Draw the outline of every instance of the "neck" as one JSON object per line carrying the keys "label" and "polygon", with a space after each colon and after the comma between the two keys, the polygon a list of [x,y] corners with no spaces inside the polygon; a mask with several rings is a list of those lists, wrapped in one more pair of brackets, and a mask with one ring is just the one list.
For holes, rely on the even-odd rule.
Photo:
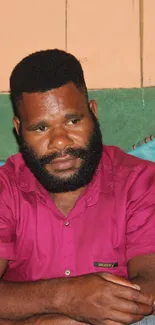
{"label": "neck", "polygon": [[55,204],[60,211],[67,217],[70,211],[74,206],[81,194],[84,192],[85,188],[86,187],[81,187],[83,188],[80,188],[75,191],[66,192],[62,193],[51,193],[51,196]]}

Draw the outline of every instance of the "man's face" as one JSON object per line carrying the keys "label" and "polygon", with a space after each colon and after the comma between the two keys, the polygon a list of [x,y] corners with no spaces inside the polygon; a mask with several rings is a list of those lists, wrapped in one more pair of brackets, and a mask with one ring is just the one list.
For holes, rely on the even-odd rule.
{"label": "man's face", "polygon": [[19,108],[20,120],[14,117],[14,124],[20,137],[21,151],[28,166],[44,187],[51,192],[60,192],[73,191],[88,184],[91,180],[98,166],[100,160],[102,149],[102,142],[101,135],[98,123],[95,117],[95,105],[93,101],[91,106],[92,112],[90,112],[85,96],[71,83],[56,89],[40,93],[24,93]]}

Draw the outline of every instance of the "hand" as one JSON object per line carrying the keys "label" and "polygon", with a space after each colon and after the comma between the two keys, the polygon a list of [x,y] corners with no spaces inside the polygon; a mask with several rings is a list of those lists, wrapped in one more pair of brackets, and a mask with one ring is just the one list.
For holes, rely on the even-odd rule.
{"label": "hand", "polygon": [[52,314],[54,315],[50,315],[40,316],[36,322],[34,322],[34,321],[29,324],[30,323],[23,324],[26,325],[87,325],[87,324],[82,322],[82,323],[74,320],[62,315]]}
{"label": "hand", "polygon": [[[122,277],[118,276],[105,272],[101,273],[98,274],[105,279],[114,283],[115,283],[125,286],[130,287],[134,289],[140,290],[140,287],[138,285],[134,284],[133,284],[128,280]],[[125,325],[122,323],[120,323],[112,321],[107,321],[106,320],[105,325]]]}
{"label": "hand", "polygon": [[[105,272],[101,273],[98,274],[105,279],[114,283],[118,283],[118,284],[130,287],[131,287],[135,288],[134,287],[138,290],[140,290],[141,289],[139,285],[135,284],[133,284],[128,280],[122,277],[118,276]],[[150,314],[153,315],[155,316],[155,304],[153,307],[153,312]],[[110,323],[109,325],[111,325]]]}
{"label": "hand", "polygon": [[71,291],[69,286],[68,296],[66,292],[67,305],[68,307],[64,309],[64,314],[65,314],[74,319],[94,325],[114,325],[131,324],[140,320],[146,315],[152,314],[153,308],[153,298],[144,295],[140,292],[139,287],[122,278],[105,273],[101,274],[92,274],[70,279]]}
{"label": "hand", "polygon": [[98,275],[99,275],[106,280],[107,280],[114,283],[129,287],[135,289],[140,290],[140,286],[139,286],[136,284],[131,283],[130,281],[122,277],[111,274],[107,272],[102,272],[104,273],[98,273]]}
{"label": "hand", "polygon": [[35,316],[28,319],[19,320],[15,321],[0,319],[0,325],[87,325],[87,324],[82,322],[82,323],[74,320],[62,315],[52,314],[48,314],[50,315]]}

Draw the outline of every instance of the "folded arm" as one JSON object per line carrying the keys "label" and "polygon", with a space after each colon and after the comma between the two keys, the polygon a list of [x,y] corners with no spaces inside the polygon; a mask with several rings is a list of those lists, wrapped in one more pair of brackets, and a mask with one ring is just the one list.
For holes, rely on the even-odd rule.
{"label": "folded arm", "polygon": [[8,320],[0,319],[0,325],[86,325],[86,323],[80,322],[80,323],[76,321],[65,316],[60,315],[56,314],[52,314],[54,315],[51,315],[35,316],[28,319],[18,320]]}
{"label": "folded arm", "polygon": [[129,261],[128,265],[129,279],[130,279],[132,283],[138,284],[141,288],[142,292],[144,292],[146,294],[153,296],[155,300],[155,253],[153,254],[142,255],[134,258],[130,261]]}
{"label": "folded arm", "polygon": [[0,317],[3,325],[60,325],[73,325],[89,323],[94,325],[103,323],[106,325],[112,323],[130,324],[143,319],[144,316],[152,313],[153,300],[139,292],[135,286],[131,284],[126,286],[121,285],[121,283],[113,283],[110,278],[106,278],[97,274],[93,274],[72,278],[63,278],[25,283],[12,283],[5,281],[0,281]]}

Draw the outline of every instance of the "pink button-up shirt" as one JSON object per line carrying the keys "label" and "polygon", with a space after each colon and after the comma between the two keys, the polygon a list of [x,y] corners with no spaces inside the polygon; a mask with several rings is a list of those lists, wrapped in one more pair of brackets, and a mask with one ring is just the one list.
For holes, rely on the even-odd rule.
{"label": "pink button-up shirt", "polygon": [[96,174],[86,190],[76,203],[67,218],[57,209],[48,192],[43,188],[25,165],[21,154],[13,155],[0,170],[0,257],[9,260],[8,267],[3,279],[14,281],[25,281],[72,276],[104,271],[127,277],[127,264],[129,260],[136,256],[155,252],[155,163],[144,161],[129,155],[115,147],[104,146],[101,160]]}

